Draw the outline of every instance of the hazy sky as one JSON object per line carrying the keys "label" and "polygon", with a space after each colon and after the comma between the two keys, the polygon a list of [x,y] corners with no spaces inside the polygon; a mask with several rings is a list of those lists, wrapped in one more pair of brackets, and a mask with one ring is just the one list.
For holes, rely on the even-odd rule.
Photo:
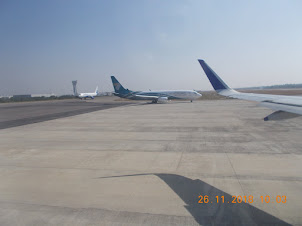
{"label": "hazy sky", "polygon": [[291,83],[302,83],[302,1],[278,0],[243,1],[183,0],[107,0],[101,1],[35,0],[0,0],[0,95],[35,93],[52,93],[61,94],[72,93],[71,80],[78,80],[78,91],[94,91],[96,85],[103,91],[113,91],[110,76],[114,74],[125,87],[133,90],[162,89],[187,89],[208,90],[212,89],[197,60],[199,58],[204,59],[231,87],[241,87]]}

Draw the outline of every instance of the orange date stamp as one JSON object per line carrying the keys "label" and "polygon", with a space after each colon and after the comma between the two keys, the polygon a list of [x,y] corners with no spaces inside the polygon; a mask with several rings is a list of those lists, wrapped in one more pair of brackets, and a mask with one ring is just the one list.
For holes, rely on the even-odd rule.
{"label": "orange date stamp", "polygon": [[226,199],[224,195],[218,196],[214,196],[211,198],[207,195],[199,195],[198,198],[198,203],[202,204],[213,203],[228,203],[232,204],[239,203],[252,203],[257,199],[262,203],[285,203],[287,202],[287,198],[285,195],[269,196],[270,195],[256,197],[252,196],[253,195],[247,196],[240,196],[242,195],[235,196],[231,196],[231,198],[230,200]]}

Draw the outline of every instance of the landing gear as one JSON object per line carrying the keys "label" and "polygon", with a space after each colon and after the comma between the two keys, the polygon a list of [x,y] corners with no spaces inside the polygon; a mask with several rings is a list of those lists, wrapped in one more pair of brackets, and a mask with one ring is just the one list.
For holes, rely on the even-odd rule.
{"label": "landing gear", "polygon": [[152,100],[152,103],[157,103],[157,100]]}
{"label": "landing gear", "polygon": [[189,101],[192,102],[193,102],[193,100]]}

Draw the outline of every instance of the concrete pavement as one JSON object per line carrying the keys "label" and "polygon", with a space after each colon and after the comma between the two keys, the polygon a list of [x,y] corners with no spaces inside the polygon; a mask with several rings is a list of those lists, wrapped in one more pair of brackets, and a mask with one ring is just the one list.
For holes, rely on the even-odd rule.
{"label": "concrete pavement", "polygon": [[[262,118],[271,113],[269,109],[256,107],[254,103],[236,100],[214,100],[216,101],[174,102],[167,104],[143,104],[123,106],[32,124],[0,130],[0,225],[161,225],[236,224],[297,224],[302,224],[301,212],[302,208],[302,154],[302,122],[301,118],[277,122],[264,122]],[[233,201],[233,196],[253,196],[253,203],[226,203]],[[198,203],[200,195],[209,195],[210,203]],[[277,195],[286,196],[286,203],[276,203]],[[270,196],[270,203],[262,203],[260,196]],[[216,196],[225,198],[225,203],[217,203]]]}

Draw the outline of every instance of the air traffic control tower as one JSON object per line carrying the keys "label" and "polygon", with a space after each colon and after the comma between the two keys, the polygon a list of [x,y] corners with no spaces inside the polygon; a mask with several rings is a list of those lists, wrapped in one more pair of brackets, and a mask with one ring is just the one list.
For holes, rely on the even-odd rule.
{"label": "air traffic control tower", "polygon": [[73,92],[74,96],[78,96],[77,87],[77,80],[73,81],[72,82],[73,88]]}

